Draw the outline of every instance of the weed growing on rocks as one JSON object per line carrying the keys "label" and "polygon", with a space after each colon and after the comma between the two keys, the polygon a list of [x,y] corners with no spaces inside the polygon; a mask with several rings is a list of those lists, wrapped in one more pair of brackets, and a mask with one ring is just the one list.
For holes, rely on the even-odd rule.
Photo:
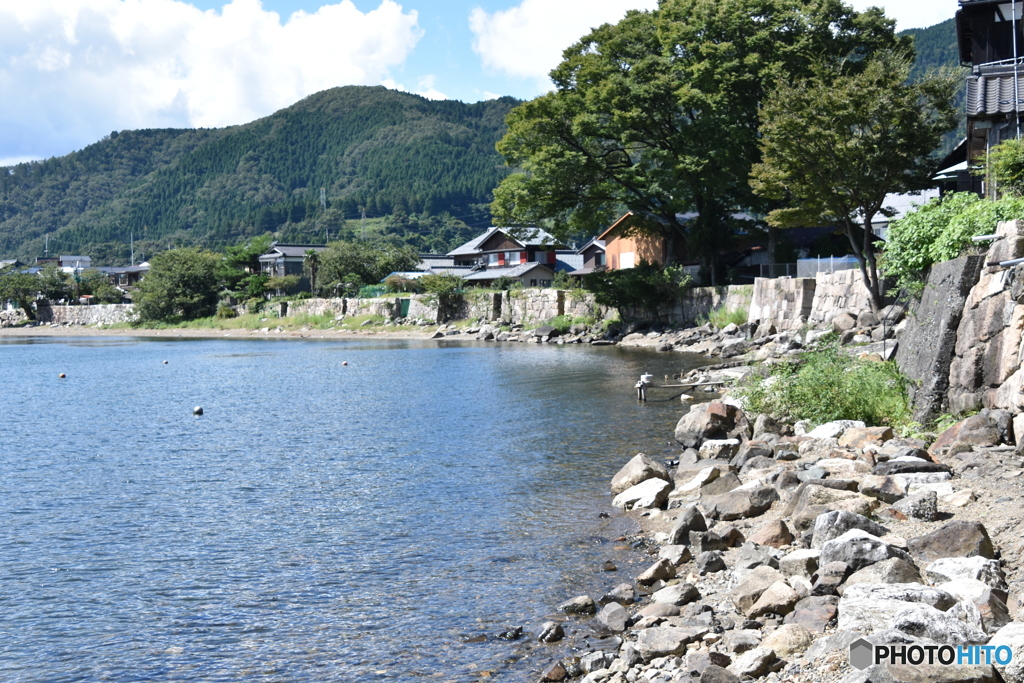
{"label": "weed growing on rocks", "polygon": [[825,341],[818,349],[803,354],[797,362],[777,364],[750,377],[738,391],[749,411],[771,415],[777,419],[809,420],[817,424],[839,419],[860,420],[868,424],[898,427],[909,423],[910,419],[905,381],[893,362],[875,362],[854,358],[840,349],[835,338]]}

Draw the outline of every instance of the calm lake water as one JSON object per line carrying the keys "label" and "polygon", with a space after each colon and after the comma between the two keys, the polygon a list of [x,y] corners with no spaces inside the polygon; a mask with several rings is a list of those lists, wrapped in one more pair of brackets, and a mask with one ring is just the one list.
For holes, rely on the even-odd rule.
{"label": "calm lake water", "polygon": [[[637,404],[633,384],[643,371],[659,377],[693,365],[695,358],[606,348],[386,341],[39,339],[0,339],[0,681],[218,681],[535,680],[540,667],[564,652],[564,646],[464,640],[518,625],[533,633],[565,598],[586,592],[596,596],[625,580],[646,558],[611,541],[630,527],[621,514],[599,518],[609,507],[608,482],[616,470],[638,451],[669,457],[679,402]],[[599,571],[607,558],[619,564],[619,572]]]}

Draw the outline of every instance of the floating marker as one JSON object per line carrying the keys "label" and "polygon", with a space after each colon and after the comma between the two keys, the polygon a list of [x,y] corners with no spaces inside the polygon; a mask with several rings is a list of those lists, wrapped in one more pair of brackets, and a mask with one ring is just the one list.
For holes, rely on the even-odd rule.
{"label": "floating marker", "polygon": [[349,365],[347,361],[343,361],[342,365],[345,366]]}
{"label": "floating marker", "polygon": [[202,406],[197,406],[193,408],[193,414],[197,416],[199,416],[203,415],[204,411]]}
{"label": "floating marker", "polygon": [[169,361],[166,360],[162,361],[162,364],[168,364],[168,362]]}
{"label": "floating marker", "polygon": [[66,378],[66,374],[64,373],[60,373],[59,376],[59,378],[63,379]]}

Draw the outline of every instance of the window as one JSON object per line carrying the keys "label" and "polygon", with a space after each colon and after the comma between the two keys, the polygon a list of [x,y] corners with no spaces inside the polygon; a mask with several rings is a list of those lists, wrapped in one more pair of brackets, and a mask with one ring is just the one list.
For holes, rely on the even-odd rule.
{"label": "window", "polygon": [[537,279],[531,279],[530,282],[530,286],[532,287],[536,287],[537,285]]}
{"label": "window", "polygon": [[633,268],[635,265],[635,252],[625,252],[620,255],[620,268],[623,269]]}
{"label": "window", "polygon": [[550,287],[551,285],[551,280],[542,280],[544,279],[540,280],[540,286],[543,287]]}
{"label": "window", "polygon": [[499,255],[495,253],[487,254],[487,263],[491,265],[497,265],[499,261]]}
{"label": "window", "polygon": [[606,256],[604,252],[599,252],[595,254],[594,263],[595,267],[604,266],[606,262]]}
{"label": "window", "polygon": [[504,253],[506,265],[507,264],[519,263],[519,252],[509,251]]}

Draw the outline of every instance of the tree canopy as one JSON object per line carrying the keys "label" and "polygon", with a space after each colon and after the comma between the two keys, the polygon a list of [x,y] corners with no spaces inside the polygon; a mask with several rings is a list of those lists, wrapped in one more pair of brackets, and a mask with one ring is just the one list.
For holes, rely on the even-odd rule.
{"label": "tree canopy", "polygon": [[[499,184],[492,207],[497,223],[508,225],[542,224],[562,239],[579,232],[596,233],[628,209],[637,218],[633,230],[657,234],[712,255],[730,230],[730,215],[736,207],[766,210],[772,203],[752,193],[748,181],[751,168],[760,158],[758,111],[772,86],[781,78],[795,79],[810,75],[817,59],[845,59],[855,65],[879,50],[910,49],[910,39],[896,36],[893,23],[876,8],[857,13],[839,0],[664,0],[656,11],[630,11],[622,21],[597,28],[563,53],[563,61],[550,73],[556,90],[516,107],[507,117],[509,131],[497,146],[509,165],[520,169]],[[686,211],[700,214],[690,222],[679,217]]]}
{"label": "tree canopy", "polygon": [[856,69],[845,63],[821,65],[813,76],[795,81],[780,79],[761,111],[763,160],[754,166],[751,184],[760,195],[789,203],[789,207],[772,210],[767,220],[778,226],[836,223],[843,227],[859,265],[874,306],[880,308],[881,296],[871,223],[884,212],[883,205],[887,193],[905,193],[930,187],[935,162],[931,156],[942,136],[957,123],[952,100],[958,83],[950,76],[934,75],[911,83],[908,79],[912,62],[907,56],[886,52],[872,56]]}
{"label": "tree canopy", "polygon": [[163,252],[150,259],[151,270],[138,285],[134,298],[139,319],[144,321],[180,322],[214,315],[219,296],[220,283],[218,272],[222,259],[220,254],[196,248],[182,248]]}

